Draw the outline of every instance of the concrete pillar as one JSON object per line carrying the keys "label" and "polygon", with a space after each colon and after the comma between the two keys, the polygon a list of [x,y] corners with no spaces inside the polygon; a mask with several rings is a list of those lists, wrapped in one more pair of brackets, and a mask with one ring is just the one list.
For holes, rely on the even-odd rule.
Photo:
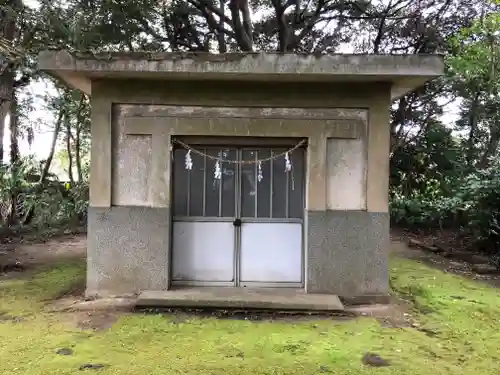
{"label": "concrete pillar", "polygon": [[90,194],[89,205],[92,207],[110,207],[111,203],[111,186],[112,182],[111,175],[112,151],[111,118],[111,103],[106,95],[101,95],[102,91],[96,86],[95,94],[92,96],[91,103],[92,108],[91,127],[91,153],[90,176]]}
{"label": "concrete pillar", "polygon": [[331,138],[326,141],[326,209],[322,211],[308,210],[308,216],[306,291],[312,293],[329,293],[351,298],[363,298],[388,294],[389,287],[388,260],[389,238],[388,192],[389,164],[389,89],[375,98],[369,107],[367,126],[364,136],[356,139],[347,139]]}

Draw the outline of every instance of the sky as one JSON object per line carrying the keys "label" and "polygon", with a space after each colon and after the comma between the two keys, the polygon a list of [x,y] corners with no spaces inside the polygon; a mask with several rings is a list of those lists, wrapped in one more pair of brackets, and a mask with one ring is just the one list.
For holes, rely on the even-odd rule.
{"label": "sky", "polygon": [[[37,158],[42,159],[46,158],[50,150],[50,146],[52,139],[52,131],[51,127],[54,121],[53,116],[45,108],[45,101],[36,98],[37,94],[42,95],[46,93],[50,93],[55,94],[55,90],[52,84],[47,80],[39,80],[30,84],[26,89],[24,95],[31,95],[34,99],[34,111],[29,114],[29,121],[34,124],[35,132],[34,143],[30,146],[26,138],[19,140],[19,146],[21,155],[35,154]],[[3,142],[4,148],[4,158],[6,158],[10,149],[10,133],[8,125],[10,120],[7,116]],[[24,4],[30,7],[38,8],[38,0],[23,0]]]}
{"label": "sky", "polygon": [[[32,122],[35,131],[34,140],[31,146],[26,138],[19,140],[19,146],[21,155],[35,154],[38,159],[45,159],[50,151],[50,147],[52,139],[54,119],[52,114],[45,109],[46,103],[41,99],[37,99],[37,94],[43,94],[48,93],[55,94],[55,89],[49,80],[41,80],[32,83],[28,86],[24,95],[29,95],[35,98],[33,104],[34,110],[28,114],[28,121]],[[3,143],[4,147],[4,157],[9,154],[10,146],[10,133],[8,125],[10,120],[9,116],[7,116]]]}
{"label": "sky", "polygon": [[[45,109],[45,102],[40,99],[36,99],[36,95],[50,94],[55,95],[55,89],[49,80],[40,80],[31,83],[27,88],[25,95],[35,95],[34,105],[34,109],[29,115],[29,121],[34,124],[35,134],[33,143],[30,145],[26,139],[21,139],[19,142],[20,151],[22,155],[34,154],[37,159],[45,159],[49,152],[52,139],[52,129],[54,121],[53,115]],[[455,121],[458,116],[458,104],[455,102],[445,106],[444,110],[445,114],[442,119],[444,123],[451,124]],[[6,125],[4,137],[4,157],[6,157],[10,149],[10,133]],[[348,44],[342,44],[339,50],[340,53],[353,53],[352,47]],[[24,0],[24,3],[28,6],[37,8],[38,0]]]}

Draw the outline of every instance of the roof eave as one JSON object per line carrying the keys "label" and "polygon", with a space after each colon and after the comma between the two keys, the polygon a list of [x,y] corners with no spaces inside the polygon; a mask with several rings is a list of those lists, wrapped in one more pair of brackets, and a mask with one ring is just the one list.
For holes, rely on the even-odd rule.
{"label": "roof eave", "polygon": [[153,55],[144,53],[127,54],[119,53],[102,54],[97,57],[93,55],[74,55],[64,51],[42,51],[39,56],[39,69],[60,78],[69,85],[91,95],[91,80],[106,78],[149,79],[199,79],[291,82],[331,82],[374,81],[391,83],[393,88],[391,94],[392,98],[398,98],[444,73],[444,63],[442,57],[434,55],[333,55],[307,56],[291,54],[266,54],[262,53],[217,55],[209,54],[174,54],[170,53]]}

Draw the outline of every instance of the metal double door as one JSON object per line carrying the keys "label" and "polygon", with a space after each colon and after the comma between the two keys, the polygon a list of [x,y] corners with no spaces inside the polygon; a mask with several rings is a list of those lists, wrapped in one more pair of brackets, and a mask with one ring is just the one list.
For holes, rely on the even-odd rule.
{"label": "metal double door", "polygon": [[173,217],[172,282],[176,284],[199,285],[293,287],[302,286],[304,277],[303,241],[304,189],[304,149],[298,149],[288,153],[286,148],[253,148],[245,147],[221,148],[209,147],[195,147],[190,151],[184,148],[174,149],[173,172]]}

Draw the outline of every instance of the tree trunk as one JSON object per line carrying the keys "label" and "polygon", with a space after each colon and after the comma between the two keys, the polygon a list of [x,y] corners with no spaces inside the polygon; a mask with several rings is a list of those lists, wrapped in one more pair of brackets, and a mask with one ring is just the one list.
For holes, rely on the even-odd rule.
{"label": "tree trunk", "polygon": [[276,21],[278,26],[278,52],[283,53],[287,52],[288,47],[289,33],[288,26],[286,22],[285,17],[286,17],[284,13],[285,9],[281,3],[281,0],[273,0],[272,2],[275,12]]}
{"label": "tree trunk", "polygon": [[3,139],[4,141],[5,123],[6,117],[8,113],[9,109],[9,103],[7,102],[3,102],[5,103],[0,104],[0,166],[3,165],[4,161],[4,144]]}
{"label": "tree trunk", "polygon": [[60,109],[55,125],[50,149],[49,154],[46,161],[40,176],[39,185],[43,184],[49,172],[50,168],[55,152],[56,145],[64,114],[64,110]]}
{"label": "tree trunk", "polygon": [[[7,157],[4,153],[3,140],[4,140],[6,121],[6,117],[11,113],[12,109],[12,104],[14,88],[13,87],[14,83],[13,74],[8,66],[5,71],[0,75],[0,165],[2,165]],[[12,114],[11,116],[10,123],[12,123]]]}
{"label": "tree trunk", "polygon": [[477,124],[477,111],[479,103],[480,92],[478,90],[474,96],[473,100],[472,100],[468,118],[469,126],[469,132],[467,142],[467,154],[466,156],[467,164],[470,168],[473,163],[475,154],[475,150],[474,143],[476,134]]}
{"label": "tree trunk", "polygon": [[482,169],[486,168],[490,165],[489,158],[494,155],[495,155],[498,149],[498,146],[500,142],[500,132],[494,129],[491,133],[490,138],[484,151],[478,163],[477,168]]}
{"label": "tree trunk", "polygon": [[77,129],[75,139],[75,160],[76,164],[78,181],[80,182],[83,181],[83,175],[81,157],[81,146],[80,137],[81,133],[81,129],[80,125]]}
{"label": "tree trunk", "polygon": [[[12,179],[16,179],[18,175],[19,166],[19,162],[18,131],[18,116],[17,101],[15,95],[10,103],[10,119],[9,123],[10,135],[10,157],[11,171]],[[10,201],[9,203],[11,206],[9,211],[9,215],[7,219],[7,225],[10,226],[16,224],[17,212],[18,192],[15,186],[10,192]]]}
{"label": "tree trunk", "polygon": [[10,163],[13,165],[18,163],[20,158],[18,139],[19,132],[18,125],[19,120],[18,111],[17,100],[14,96],[11,102],[10,109],[10,120],[9,124],[10,132]]}
{"label": "tree trunk", "polygon": [[[3,62],[0,67],[0,165],[3,164],[4,159],[3,140],[5,129],[5,118],[9,111],[12,111],[12,107],[10,103],[13,99],[14,91],[14,79],[13,64],[8,56],[7,60]],[[10,0],[8,1],[3,1],[0,10],[0,36],[9,42],[13,41],[15,39],[18,28],[17,22],[18,13],[23,8],[23,4],[21,0]]]}
{"label": "tree trunk", "polygon": [[[49,172],[50,168],[55,152],[57,141],[61,126],[64,115],[64,110],[60,109],[55,125],[52,139],[50,151],[41,173],[36,190],[37,193],[41,191],[43,188],[45,180]],[[34,217],[35,211],[32,205],[24,216],[23,221],[23,225],[26,225],[30,223]]]}
{"label": "tree trunk", "polygon": [[73,173],[73,159],[71,147],[71,135],[72,137],[71,128],[71,124],[67,115],[65,115],[66,133],[66,147],[68,155],[68,169],[67,169],[69,180],[72,184],[74,182]]}
{"label": "tree trunk", "polygon": [[253,44],[252,27],[249,8],[248,0],[229,0],[229,8],[231,13],[231,17],[234,31],[238,44],[243,51],[249,52],[253,51]]}
{"label": "tree trunk", "polygon": [[75,145],[74,143],[75,151],[75,159],[77,171],[77,177],[79,182],[83,181],[83,176],[81,158],[81,132],[83,124],[82,112],[85,106],[85,95],[82,93],[78,108],[76,134],[74,139]]}
{"label": "tree trunk", "polygon": [[406,118],[407,104],[406,97],[401,97],[398,102],[398,107],[394,114],[393,118],[390,125],[390,155],[393,155],[396,150],[403,145],[402,139],[402,135],[404,132],[404,126]]}
{"label": "tree trunk", "polygon": [[[225,53],[227,52],[227,48],[225,40],[225,35],[222,31],[224,27],[224,19],[221,17],[219,17],[219,30],[217,36],[218,39],[219,53]],[[219,9],[222,14],[224,14],[224,7],[225,3],[224,0],[220,0]]]}

